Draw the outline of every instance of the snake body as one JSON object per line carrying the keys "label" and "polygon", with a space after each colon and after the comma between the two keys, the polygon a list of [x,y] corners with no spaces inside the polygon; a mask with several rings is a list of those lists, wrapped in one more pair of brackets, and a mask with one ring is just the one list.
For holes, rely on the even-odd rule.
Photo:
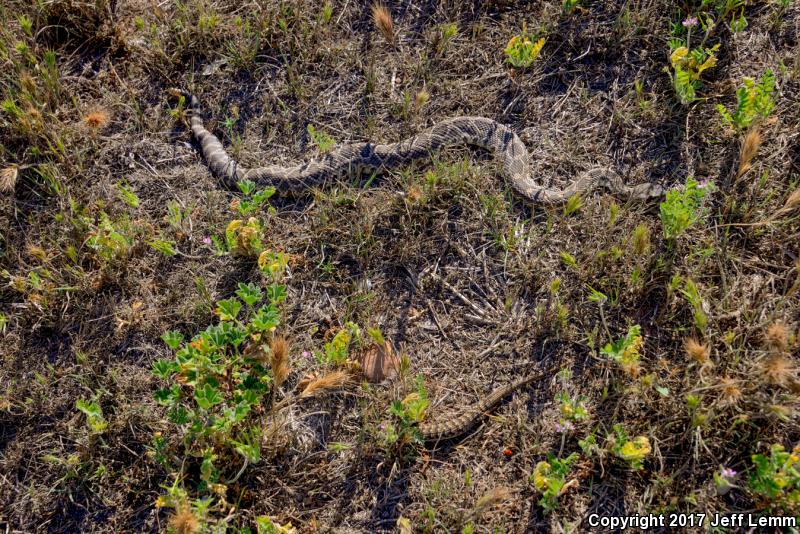
{"label": "snake body", "polygon": [[[456,145],[478,146],[492,152],[502,160],[502,173],[518,194],[525,198],[538,203],[557,204],[565,202],[574,195],[603,187],[617,195],[642,200],[661,197],[664,192],[660,186],[653,184],[626,186],[616,172],[602,166],[583,173],[565,189],[548,188],[541,185],[531,176],[528,152],[523,142],[510,128],[489,118],[464,116],[443,120],[422,133],[398,142],[389,144],[357,143],[344,145],[316,159],[290,167],[271,165],[248,169],[229,156],[218,137],[204,127],[200,102],[193,94],[179,89],[170,89],[172,96],[183,96],[187,104],[186,112],[194,138],[200,145],[204,157],[211,171],[230,189],[236,189],[238,181],[249,180],[261,186],[273,186],[280,191],[297,191],[319,186],[328,180],[365,172],[379,172],[401,166],[413,160],[425,158],[444,147]],[[460,416],[438,422],[425,421],[418,425],[419,433],[426,442],[449,439],[467,432],[484,413],[514,391],[541,377],[543,373],[534,373],[498,389],[462,412]]]}
{"label": "snake body", "polygon": [[647,183],[628,187],[616,172],[604,167],[595,168],[581,174],[574,182],[564,189],[547,188],[541,185],[531,176],[528,152],[523,142],[510,128],[491,119],[483,117],[462,116],[443,120],[424,132],[401,141],[389,144],[357,143],[343,145],[316,159],[290,167],[271,165],[247,169],[229,156],[218,137],[204,127],[201,105],[195,95],[179,89],[170,89],[171,94],[185,97],[192,134],[201,147],[203,155],[211,171],[220,178],[226,187],[234,190],[238,181],[249,180],[261,186],[273,186],[280,191],[298,191],[322,185],[325,181],[364,172],[378,172],[399,167],[413,160],[425,158],[447,146],[460,145],[478,146],[492,152],[502,160],[502,173],[517,193],[531,201],[548,204],[564,203],[573,195],[604,187],[616,195],[644,200],[663,196],[663,190],[659,185]]}

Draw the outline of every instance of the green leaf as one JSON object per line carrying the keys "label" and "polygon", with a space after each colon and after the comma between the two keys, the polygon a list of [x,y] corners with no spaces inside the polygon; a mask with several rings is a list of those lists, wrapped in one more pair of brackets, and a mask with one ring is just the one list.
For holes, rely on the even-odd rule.
{"label": "green leaf", "polygon": [[183,339],[183,335],[178,331],[172,330],[166,332],[162,334],[161,339],[173,350],[177,349],[180,345]]}
{"label": "green leaf", "polygon": [[253,306],[257,302],[263,298],[263,292],[257,285],[250,283],[245,284],[240,282],[238,285],[239,289],[236,291],[236,295],[240,297],[248,306]]}
{"label": "green leaf", "polygon": [[235,320],[241,310],[242,304],[238,299],[233,298],[229,299],[223,300],[217,302],[216,312],[222,321],[231,321]]}
{"label": "green leaf", "polygon": [[167,379],[174,373],[180,371],[180,365],[173,360],[161,359],[153,362],[152,369],[153,374],[158,377],[163,379]]}
{"label": "green leaf", "polygon": [[207,410],[223,401],[223,398],[217,388],[208,383],[207,383],[196,390],[194,396],[195,400],[200,407]]}

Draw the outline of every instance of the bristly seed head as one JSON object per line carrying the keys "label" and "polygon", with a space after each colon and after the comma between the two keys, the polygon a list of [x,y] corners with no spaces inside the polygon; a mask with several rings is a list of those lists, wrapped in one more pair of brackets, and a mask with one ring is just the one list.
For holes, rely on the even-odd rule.
{"label": "bristly seed head", "polygon": [[767,329],[764,336],[766,344],[771,348],[781,352],[787,350],[789,343],[789,330],[785,324],[779,321],[778,321],[771,324]]}
{"label": "bristly seed head", "polygon": [[720,404],[724,406],[732,406],[737,404],[742,398],[742,391],[739,387],[737,381],[727,376],[720,380],[719,386],[720,390]]}
{"label": "bristly seed head", "polygon": [[109,123],[110,115],[107,111],[101,108],[97,108],[89,112],[83,117],[83,121],[86,126],[95,132],[99,131]]}
{"label": "bristly seed head", "polygon": [[769,383],[783,386],[788,384],[794,380],[796,370],[791,360],[780,354],[776,354],[768,357],[764,360],[762,370],[764,376]]}
{"label": "bristly seed head", "polygon": [[16,184],[18,173],[18,168],[15,164],[0,170],[0,192],[9,192],[13,191]]}
{"label": "bristly seed head", "polygon": [[695,337],[691,337],[685,340],[684,348],[687,355],[694,361],[701,364],[705,364],[709,361],[710,351],[708,345],[700,343]]}
{"label": "bristly seed head", "polygon": [[746,135],[742,143],[740,154],[740,160],[737,175],[737,179],[750,169],[751,163],[757,152],[762,142],[762,138],[758,129],[753,127]]}
{"label": "bristly seed head", "polygon": [[184,503],[177,508],[175,512],[169,519],[168,526],[171,530],[179,534],[194,534],[200,531],[200,525],[198,519],[191,510],[188,504]]}
{"label": "bristly seed head", "polygon": [[381,4],[376,2],[372,7],[372,11],[374,23],[377,28],[383,36],[389,43],[393,43],[395,38],[392,18],[391,13],[388,8]]}
{"label": "bristly seed head", "polygon": [[272,370],[273,378],[276,387],[278,387],[287,379],[289,372],[289,348],[288,343],[284,337],[280,336],[272,339],[270,343],[270,351],[271,357],[270,362]]}

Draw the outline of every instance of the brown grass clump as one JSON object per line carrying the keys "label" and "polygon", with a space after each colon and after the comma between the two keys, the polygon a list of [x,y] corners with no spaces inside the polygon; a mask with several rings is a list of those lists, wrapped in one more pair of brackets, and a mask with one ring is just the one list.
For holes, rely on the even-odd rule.
{"label": "brown grass clump", "polygon": [[740,151],[740,161],[737,176],[737,180],[751,168],[751,163],[757,152],[762,142],[762,138],[758,129],[754,128],[747,133],[742,143]]}
{"label": "brown grass clump", "polygon": [[391,13],[387,7],[379,3],[375,3],[372,7],[373,20],[376,27],[383,36],[389,43],[393,43],[395,38],[394,29]]}
{"label": "brown grass clump", "polygon": [[110,118],[110,114],[105,110],[101,108],[97,108],[86,114],[82,119],[85,126],[86,126],[94,133],[98,132],[108,125]]}
{"label": "brown grass clump", "polygon": [[311,380],[303,390],[300,396],[304,398],[310,397],[328,390],[337,388],[347,383],[351,376],[345,371],[338,370],[329,373],[321,377]]}
{"label": "brown grass clump", "polygon": [[16,184],[18,173],[18,168],[15,164],[5,168],[0,171],[0,192],[10,192],[14,190]]}
{"label": "brown grass clump", "polygon": [[182,504],[169,519],[168,524],[169,530],[177,533],[178,534],[194,534],[200,531],[200,524],[198,519],[191,510],[188,504]]}
{"label": "brown grass clump", "polygon": [[764,339],[768,347],[779,351],[783,351],[787,350],[789,343],[789,331],[786,325],[779,321],[770,325],[765,332]]}
{"label": "brown grass clump", "polygon": [[700,343],[696,338],[692,337],[686,339],[684,346],[685,351],[689,358],[696,362],[704,365],[709,362],[710,350],[707,344]]}
{"label": "brown grass clump", "polygon": [[278,387],[285,381],[288,376],[290,368],[289,363],[289,346],[287,341],[284,337],[280,336],[272,339],[270,343],[270,352],[271,356],[270,361],[275,386]]}

